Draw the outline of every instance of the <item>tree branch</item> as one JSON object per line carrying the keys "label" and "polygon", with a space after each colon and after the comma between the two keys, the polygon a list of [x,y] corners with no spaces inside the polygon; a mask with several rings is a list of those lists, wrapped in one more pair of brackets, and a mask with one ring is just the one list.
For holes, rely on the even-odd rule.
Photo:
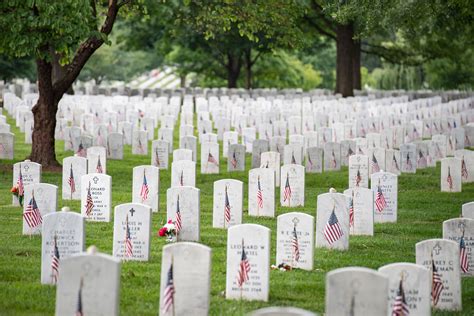
{"label": "tree branch", "polygon": [[258,53],[252,61],[251,60],[250,66],[253,66],[258,59],[262,54],[264,52],[260,51]]}
{"label": "tree branch", "polygon": [[[72,84],[75,80],[86,63],[92,55],[104,42],[104,38],[93,35],[80,45],[71,63],[67,67],[65,75],[53,85],[53,88],[56,100],[59,100]],[[99,32],[105,36],[109,35],[111,32],[119,10],[121,8],[117,5],[118,0],[109,0],[109,3],[106,18]]]}
{"label": "tree branch", "polygon": [[323,8],[316,0],[312,0],[311,3],[311,5],[316,14],[319,16],[326,25],[332,32],[336,32],[336,27],[335,29],[334,21],[331,20],[326,17],[323,12],[324,9]]}
{"label": "tree branch", "polygon": [[337,41],[337,36],[334,34],[325,30],[311,19],[312,18],[306,17],[305,16],[305,20],[320,33],[336,41]]}

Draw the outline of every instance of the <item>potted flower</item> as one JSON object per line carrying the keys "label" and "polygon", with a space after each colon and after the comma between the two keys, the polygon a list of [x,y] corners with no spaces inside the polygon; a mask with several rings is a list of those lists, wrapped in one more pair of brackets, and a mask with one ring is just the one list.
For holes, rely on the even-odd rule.
{"label": "potted flower", "polygon": [[172,220],[168,220],[168,222],[158,231],[158,235],[161,237],[166,237],[166,241],[169,242],[176,242],[177,238],[177,233],[175,225],[173,221]]}

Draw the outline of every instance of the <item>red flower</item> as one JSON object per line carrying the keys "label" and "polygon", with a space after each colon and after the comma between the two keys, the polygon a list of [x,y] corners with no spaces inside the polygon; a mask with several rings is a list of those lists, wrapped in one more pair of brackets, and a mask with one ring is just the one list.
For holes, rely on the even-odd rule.
{"label": "red flower", "polygon": [[173,222],[170,218],[168,221],[168,224],[173,224]]}
{"label": "red flower", "polygon": [[160,229],[158,233],[158,235],[162,237],[166,235],[167,229],[168,228],[164,227]]}

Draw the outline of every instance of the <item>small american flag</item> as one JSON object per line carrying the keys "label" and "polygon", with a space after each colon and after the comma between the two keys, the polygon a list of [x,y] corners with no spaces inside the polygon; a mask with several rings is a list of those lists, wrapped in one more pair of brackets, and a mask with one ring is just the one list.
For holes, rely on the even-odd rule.
{"label": "small american flag", "polygon": [[103,138],[101,132],[101,128],[98,128],[97,133],[98,133],[97,136],[97,144],[101,146],[103,143]]}
{"label": "small american flag", "polygon": [[184,178],[183,169],[180,174],[180,180],[179,178],[180,184],[180,186],[184,186]]}
{"label": "small american flag", "polygon": [[448,175],[446,180],[448,184],[450,190],[454,189],[453,188],[453,181],[452,177],[450,173],[450,167],[448,167]]}
{"label": "small american flag", "polygon": [[140,153],[144,153],[144,148],[140,138],[140,136],[137,137],[139,137],[138,140],[138,149]]}
{"label": "small american flag", "polygon": [[307,157],[308,157],[308,162],[310,166],[311,169],[313,167],[313,163],[311,157],[311,156],[309,153]]}
{"label": "small american flag", "polygon": [[142,202],[146,201],[148,197],[149,192],[149,188],[147,183],[146,174],[145,176],[145,171],[144,169],[143,177],[143,181],[140,192],[140,196],[142,200]]}
{"label": "small american flag", "polygon": [[360,174],[360,169],[358,169],[357,172],[355,179],[355,183],[357,187],[359,186],[362,180],[361,173]]}
{"label": "small american flag", "polygon": [[241,260],[239,265],[238,278],[238,286],[242,288],[244,283],[248,281],[249,279],[249,273],[251,269],[250,266],[244,247],[244,240],[242,240],[242,251]]}
{"label": "small american flag", "polygon": [[323,232],[326,239],[330,245],[340,239],[343,235],[342,229],[337,218],[335,214],[335,207],[334,207],[328,220],[325,227]]}
{"label": "small american flag", "polygon": [[292,239],[291,243],[292,247],[293,259],[297,262],[298,262],[300,258],[300,254],[298,238],[296,229],[296,225],[295,224],[292,234]]}
{"label": "small american flag", "polygon": [[462,272],[467,273],[469,270],[469,263],[467,251],[464,238],[464,231],[462,237],[461,235],[460,244],[460,264]]}
{"label": "small american flag", "polygon": [[350,227],[353,227],[354,225],[354,192],[352,192],[352,197],[350,198],[349,205],[349,221]]}
{"label": "small american flag", "polygon": [[80,285],[78,293],[78,298],[77,303],[75,316],[84,316],[83,311],[82,296],[83,280],[81,277]]}
{"label": "small american flag", "polygon": [[21,206],[22,205],[23,207],[22,201],[23,203],[24,193],[24,187],[23,178],[21,170],[21,165],[20,163],[19,172],[19,176],[17,180],[18,192],[18,198]]}
{"label": "small american flag", "polygon": [[378,160],[376,158],[374,152],[372,155],[371,166],[372,164],[372,172],[375,173],[379,172],[380,170],[379,163],[378,165]]}
{"label": "small american flag", "polygon": [[337,166],[337,162],[336,157],[334,151],[334,149],[331,154],[331,164],[332,168],[336,168]]}
{"label": "small american flag", "polygon": [[289,181],[289,174],[287,173],[286,181],[284,189],[284,195],[283,200],[284,202],[291,199],[292,193],[291,187]]}
{"label": "small american flag", "polygon": [[155,150],[155,165],[159,167],[160,167],[160,161],[157,147]]}
{"label": "small american flag", "polygon": [[96,168],[96,173],[103,173],[103,170],[100,158],[100,154],[98,157],[98,160]]}
{"label": "small american flag", "polygon": [[129,224],[128,215],[126,216],[125,239],[125,243],[124,241],[125,249],[125,257],[129,258],[133,256],[133,244],[131,238],[130,228]]}
{"label": "small american flag", "polygon": [[69,174],[69,178],[67,182],[69,183],[69,188],[71,189],[71,193],[72,195],[75,191],[76,193],[76,181],[74,181],[74,174],[72,170],[72,163],[71,166],[71,172]]}
{"label": "small american flag", "polygon": [[291,163],[292,164],[296,164],[296,160],[294,154],[294,152],[292,152]]}
{"label": "small american flag", "polygon": [[208,160],[207,158],[208,163],[212,163],[213,164],[218,165],[218,162],[217,161],[211,153],[209,151],[208,156]]}
{"label": "small american flag", "polygon": [[260,177],[258,177],[257,186],[257,200],[258,208],[262,209],[263,207],[263,192],[261,188],[260,179]]}
{"label": "small american flag", "polygon": [[408,305],[406,301],[405,295],[402,283],[402,280],[400,280],[399,285],[399,289],[398,289],[396,298],[392,308],[392,316],[407,316],[410,314]]}
{"label": "small american flag", "polygon": [[91,184],[89,181],[89,185],[87,193],[86,202],[85,208],[86,216],[90,216],[92,213],[94,206],[94,205],[91,194]]}
{"label": "small american flag", "polygon": [[224,215],[226,223],[229,223],[231,219],[231,208],[228,195],[228,190],[226,186],[225,191],[225,202]]}
{"label": "small american flag", "polygon": [[108,131],[110,133],[114,132],[113,131],[113,126],[111,121],[109,118]]}
{"label": "small american flag", "polygon": [[407,153],[406,160],[407,171],[408,170],[412,170],[413,166],[411,161],[409,153]]}
{"label": "small american flag", "polygon": [[418,131],[416,127],[414,127],[413,132],[413,136],[416,140],[419,136],[419,135]]}
{"label": "small american flag", "polygon": [[28,204],[23,214],[23,217],[30,228],[34,228],[42,224],[42,217],[33,194],[33,195]]}
{"label": "small american flag", "polygon": [[378,212],[382,212],[385,208],[387,205],[385,198],[382,191],[380,183],[379,184],[377,187],[377,191],[375,201],[376,208]]}
{"label": "small american flag", "polygon": [[174,301],[175,289],[174,285],[173,268],[173,263],[171,263],[170,267],[167,274],[167,281],[165,289],[164,288],[163,299],[162,310],[163,314],[166,314],[172,308],[174,308]]}
{"label": "small american flag", "polygon": [[442,291],[443,291],[444,287],[441,278],[440,274],[439,274],[433,259],[432,260],[432,289],[431,294],[433,305],[436,306],[439,300]]}
{"label": "small american flag", "polygon": [[179,199],[179,195],[177,199],[176,216],[175,221],[176,229],[176,233],[178,234],[182,228],[182,219],[180,210]]}
{"label": "small american flag", "polygon": [[354,153],[354,152],[350,146],[348,149],[348,151],[346,157],[349,157],[353,155]]}
{"label": "small american flag", "polygon": [[78,147],[78,148],[77,152],[76,152],[78,156],[82,157],[86,157],[86,151],[82,143],[83,142],[81,142]]}
{"label": "small american flag", "polygon": [[231,164],[235,170],[236,167],[238,162],[237,160],[235,150],[232,155],[231,162]]}
{"label": "small american flag", "polygon": [[393,154],[392,157],[392,166],[395,170],[399,171],[399,166],[397,160],[395,156],[395,154]]}
{"label": "small american flag", "polygon": [[454,150],[454,147],[453,142],[451,137],[448,138],[450,150]]}
{"label": "small american flag", "polygon": [[467,179],[468,179],[468,175],[469,176],[465,160],[464,161],[464,156],[462,157],[461,166],[461,172],[462,178]]}
{"label": "small american flag", "polygon": [[57,244],[57,237],[55,234],[54,239],[53,254],[51,264],[52,273],[52,277],[53,283],[57,283],[59,276],[59,272],[60,256]]}
{"label": "small american flag", "polygon": [[427,160],[422,151],[420,149],[419,154],[419,156],[417,164],[422,167],[426,166],[427,162]]}

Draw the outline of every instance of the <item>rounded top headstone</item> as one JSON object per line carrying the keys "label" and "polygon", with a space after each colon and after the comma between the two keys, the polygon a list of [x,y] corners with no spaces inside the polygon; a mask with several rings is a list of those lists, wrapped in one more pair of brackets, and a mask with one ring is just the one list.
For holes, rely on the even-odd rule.
{"label": "rounded top headstone", "polygon": [[25,159],[24,162],[30,162],[30,160],[29,159]]}
{"label": "rounded top headstone", "polygon": [[97,247],[94,245],[91,246],[87,248],[87,253],[93,255],[95,255],[98,251]]}
{"label": "rounded top headstone", "polygon": [[338,191],[334,188],[330,188],[329,191],[329,193],[335,193]]}
{"label": "rounded top headstone", "polygon": [[63,212],[69,212],[70,210],[70,208],[66,206],[64,207],[62,207],[61,210]]}

